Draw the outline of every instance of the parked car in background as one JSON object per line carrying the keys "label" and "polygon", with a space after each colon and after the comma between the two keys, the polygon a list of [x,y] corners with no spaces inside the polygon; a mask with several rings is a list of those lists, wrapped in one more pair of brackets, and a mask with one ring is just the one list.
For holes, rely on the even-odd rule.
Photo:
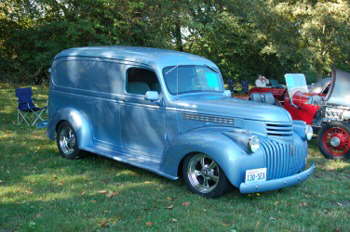
{"label": "parked car in background", "polygon": [[[331,78],[326,78],[315,84],[308,87],[306,85],[305,76],[302,74],[289,74],[302,78],[301,80],[304,84],[303,88],[291,92],[287,82],[287,88],[254,88],[250,90],[251,99],[259,101],[269,98],[267,96],[263,96],[262,93],[270,93],[270,98],[274,98],[276,102],[290,112],[293,119],[298,120],[303,120],[308,124],[313,126],[314,130],[318,130],[318,145],[322,153],[326,158],[333,159],[345,159],[350,157],[350,74],[340,70],[333,70]],[[290,83],[297,83],[296,79],[291,76]]]}
{"label": "parked car in background", "polygon": [[54,59],[51,69],[51,78],[49,94],[49,112],[48,137],[57,141],[58,148],[63,157],[74,159],[80,158],[85,150],[145,169],[174,180],[183,177],[190,191],[206,197],[214,197],[222,195],[232,185],[238,188],[243,193],[262,192],[290,186],[301,182],[310,176],[314,169],[313,165],[305,170],[307,159],[307,141],[312,135],[310,127],[301,121],[293,121],[287,111],[279,107],[231,98],[230,92],[225,91],[221,74],[217,66],[207,59],[187,53],[151,48],[114,46],[110,47],[94,47],[74,48],[62,51]]}

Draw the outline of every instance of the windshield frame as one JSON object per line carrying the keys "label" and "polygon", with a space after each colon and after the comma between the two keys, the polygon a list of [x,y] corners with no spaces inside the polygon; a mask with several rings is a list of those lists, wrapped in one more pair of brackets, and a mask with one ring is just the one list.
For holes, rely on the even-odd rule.
{"label": "windshield frame", "polygon": [[[207,92],[214,93],[222,93],[225,91],[223,78],[220,71],[219,72],[218,68],[204,64],[187,64],[185,65],[173,65],[164,67],[162,70],[163,79],[167,90],[169,94],[173,96],[177,96],[185,94],[198,93],[209,93]],[[207,68],[213,72],[219,74],[220,84],[222,88],[222,90],[221,91],[211,90],[194,90],[181,92],[175,93],[171,92],[169,88],[168,84],[166,80],[166,75],[165,70],[168,69],[167,72],[171,69],[175,70],[181,67],[187,67],[190,66],[195,66]]]}

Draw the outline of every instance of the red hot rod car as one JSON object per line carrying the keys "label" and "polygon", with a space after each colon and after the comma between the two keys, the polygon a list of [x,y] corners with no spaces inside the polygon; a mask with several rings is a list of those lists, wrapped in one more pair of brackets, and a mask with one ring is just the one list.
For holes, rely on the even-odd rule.
{"label": "red hot rod car", "polygon": [[303,120],[308,124],[313,126],[314,130],[318,132],[318,145],[321,151],[326,158],[335,159],[341,159],[350,158],[350,73],[339,70],[333,70],[331,79],[323,81],[319,86],[317,84],[310,92],[307,87],[304,74],[285,74],[287,88],[252,88],[249,92],[249,96],[250,100],[280,105],[286,109],[291,115],[294,120]]}

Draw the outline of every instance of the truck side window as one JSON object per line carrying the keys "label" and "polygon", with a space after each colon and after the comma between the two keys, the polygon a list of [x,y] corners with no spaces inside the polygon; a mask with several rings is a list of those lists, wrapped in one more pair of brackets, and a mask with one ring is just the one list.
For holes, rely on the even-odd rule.
{"label": "truck side window", "polygon": [[147,91],[157,91],[159,94],[161,91],[160,85],[155,73],[152,71],[146,69],[138,68],[129,68],[127,72],[127,77],[126,90],[128,93],[144,95]]}
{"label": "truck side window", "polygon": [[59,70],[58,78],[55,78],[54,82],[59,86],[63,87],[67,87],[84,90],[97,91],[103,93],[120,93],[122,89],[122,84],[120,76],[120,67],[117,63],[113,62],[99,61],[93,60],[75,59],[77,60],[64,60],[57,63],[55,70]]}

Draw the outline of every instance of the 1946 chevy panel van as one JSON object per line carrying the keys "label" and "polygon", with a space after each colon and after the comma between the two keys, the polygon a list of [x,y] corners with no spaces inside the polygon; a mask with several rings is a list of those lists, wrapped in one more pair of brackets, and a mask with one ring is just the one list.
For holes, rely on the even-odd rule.
{"label": "1946 chevy panel van", "polygon": [[207,59],[190,54],[167,50],[150,48],[113,46],[111,47],[87,47],[64,50],[55,57],[51,69],[51,79],[49,95],[49,114],[48,135],[52,140],[56,139],[59,151],[66,158],[75,159],[80,157],[82,150],[93,152],[126,163],[149,170],[171,179],[183,178],[191,191],[207,197],[214,197],[223,194],[231,184],[244,193],[260,192],[278,189],[300,183],[310,176],[314,169],[313,165],[305,171],[307,156],[307,141],[312,135],[312,129],[303,122],[292,120],[288,112],[279,107],[230,98],[230,93],[224,90],[223,81],[218,67]]}

